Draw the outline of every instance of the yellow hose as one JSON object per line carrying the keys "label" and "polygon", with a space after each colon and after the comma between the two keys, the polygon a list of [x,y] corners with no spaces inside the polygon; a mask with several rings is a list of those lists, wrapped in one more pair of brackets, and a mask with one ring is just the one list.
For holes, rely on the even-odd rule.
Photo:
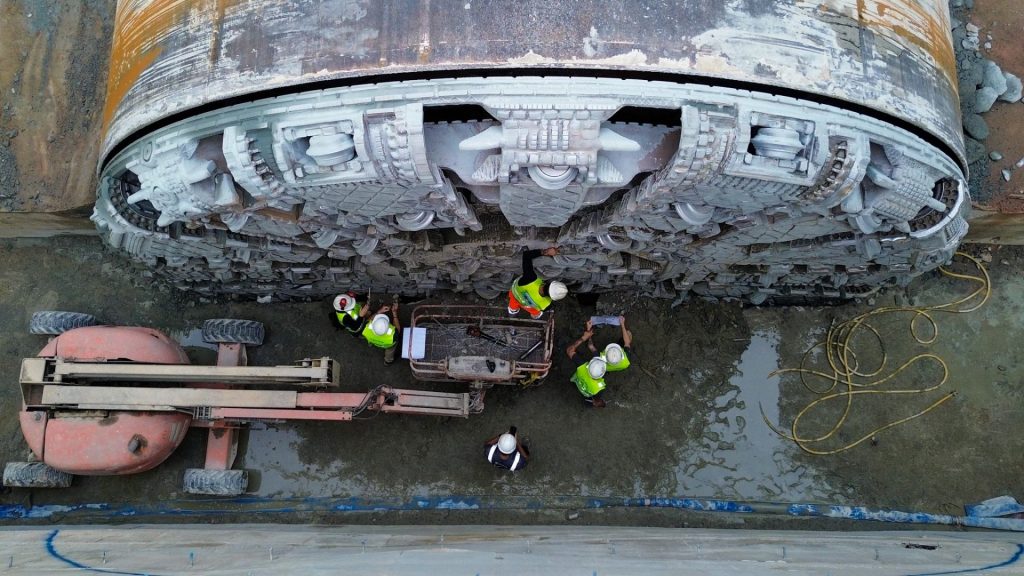
{"label": "yellow hose", "polygon": [[[866,321],[887,314],[912,313],[909,328],[912,336],[917,343],[928,346],[938,339],[938,326],[933,313],[967,313],[975,311],[987,302],[991,294],[991,286],[989,274],[981,262],[968,254],[957,251],[956,255],[970,260],[979,271],[979,275],[955,273],[942,266],[939,271],[946,276],[979,284],[977,288],[967,296],[942,304],[923,306],[883,306],[854,317],[830,328],[824,341],[817,343],[805,352],[798,367],[773,371],[769,376],[794,372],[800,374],[800,381],[806,389],[819,396],[798,412],[789,428],[788,434],[770,421],[761,406],[762,417],[772,431],[794,442],[805,452],[816,455],[832,455],[851,449],[879,433],[924,415],[954,397],[955,391],[946,394],[921,411],[878,427],[842,447],[831,449],[819,449],[812,445],[828,440],[844,426],[852,409],[854,396],[888,394],[924,394],[938,389],[948,381],[949,371],[946,362],[937,354],[925,353],[914,356],[886,375],[878,376],[885,371],[888,360],[882,333]],[[924,388],[910,389],[880,390],[879,386],[891,380],[915,363],[930,361],[936,363],[943,372],[938,383]],[[811,437],[801,435],[798,430],[802,418],[813,409],[837,398],[844,398],[845,405],[841,415],[830,429],[822,435]],[[881,360],[873,370],[861,369],[852,340],[866,332],[873,336],[881,351]],[[814,350],[824,347],[829,371],[807,368],[806,364]],[[807,376],[817,377],[831,383],[825,388],[816,388],[807,383]],[[925,322],[928,327],[927,337],[921,335],[920,322]],[[836,390],[841,385],[846,389]]]}

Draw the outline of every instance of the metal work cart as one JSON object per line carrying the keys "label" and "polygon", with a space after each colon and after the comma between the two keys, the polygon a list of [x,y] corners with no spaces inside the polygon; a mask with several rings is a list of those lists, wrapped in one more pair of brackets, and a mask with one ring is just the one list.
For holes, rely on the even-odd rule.
{"label": "metal work cart", "polygon": [[[478,388],[486,388],[496,384],[511,384],[526,385],[535,383],[546,376],[551,366],[554,323],[553,315],[549,311],[542,319],[533,319],[524,313],[519,316],[509,316],[503,307],[425,305],[414,308],[411,326],[413,338],[418,340],[422,356],[409,353],[410,365],[414,376],[419,380],[445,382],[465,382],[473,384]],[[414,342],[406,342],[404,346],[414,347]]]}

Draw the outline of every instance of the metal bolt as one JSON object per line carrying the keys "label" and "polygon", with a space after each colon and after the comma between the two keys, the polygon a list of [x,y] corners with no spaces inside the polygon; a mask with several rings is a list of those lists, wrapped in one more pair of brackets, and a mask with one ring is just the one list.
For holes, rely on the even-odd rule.
{"label": "metal bolt", "polygon": [[140,450],[142,443],[142,437],[136,434],[129,441],[127,447],[129,452],[136,453]]}

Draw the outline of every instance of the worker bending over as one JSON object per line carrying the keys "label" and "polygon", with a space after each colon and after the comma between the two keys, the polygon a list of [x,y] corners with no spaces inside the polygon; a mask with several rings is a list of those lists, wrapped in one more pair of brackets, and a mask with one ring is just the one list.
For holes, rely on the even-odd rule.
{"label": "worker bending over", "polygon": [[[625,370],[630,366],[630,356],[632,353],[632,336],[631,331],[627,329],[625,316],[619,316],[618,318],[620,329],[620,340],[616,343],[611,343],[606,346],[600,354],[600,357],[607,362],[607,372],[613,372]],[[587,339],[587,343],[590,351],[596,353],[597,349],[591,339]],[[593,325],[592,321],[588,321],[587,325],[587,329],[592,331]]]}
{"label": "worker bending over", "polygon": [[[577,367],[570,380],[577,388],[583,397],[586,404],[598,408],[606,407],[606,403],[601,395],[606,387],[604,377],[608,368],[608,362],[600,356],[594,356]],[[569,358],[577,362],[582,360],[586,357],[578,352],[578,348],[585,342],[589,343],[593,336],[593,325],[589,320],[586,325],[586,330],[583,335],[569,346],[566,351]]]}
{"label": "worker bending over", "polygon": [[567,287],[562,282],[554,281],[547,283],[537,274],[534,268],[533,260],[541,256],[553,256],[557,254],[557,248],[551,247],[542,251],[537,249],[523,251],[523,274],[515,280],[509,294],[509,300],[508,311],[510,315],[517,315],[520,309],[524,309],[535,319],[540,318],[545,310],[555,301],[563,299],[568,293]]}
{"label": "worker bending over", "polygon": [[497,467],[509,470],[514,472],[525,468],[528,462],[529,454],[528,447],[518,439],[516,426],[511,426],[508,432],[495,437],[485,442],[485,454],[487,461]]}
{"label": "worker bending over", "polygon": [[[377,312],[362,330],[362,335],[371,346],[384,349],[384,365],[390,365],[394,361],[398,340],[397,336],[400,326],[398,315],[398,303],[396,299],[390,306],[386,305],[380,307]],[[388,315],[390,311],[390,320]]]}
{"label": "worker bending over", "polygon": [[355,294],[349,291],[348,293],[336,296],[333,301],[333,306],[335,319],[339,325],[354,336],[359,336],[364,328],[369,311],[368,305],[359,303]]}

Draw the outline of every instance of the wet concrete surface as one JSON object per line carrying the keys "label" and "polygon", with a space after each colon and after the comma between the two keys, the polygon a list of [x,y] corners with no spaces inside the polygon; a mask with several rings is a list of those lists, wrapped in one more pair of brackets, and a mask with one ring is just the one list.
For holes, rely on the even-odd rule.
{"label": "wet concrete surface", "polygon": [[[994,289],[991,301],[977,313],[939,316],[940,338],[929,349],[949,362],[950,380],[944,389],[914,397],[883,396],[856,401],[847,424],[834,440],[837,447],[887,422],[914,413],[954,388],[959,396],[920,418],[878,435],[876,441],[833,456],[811,456],[773,433],[760,415],[787,424],[814,396],[803,389],[794,373],[768,377],[773,369],[796,366],[806,349],[821,338],[830,325],[867,310],[869,306],[749,308],[727,303],[690,302],[672,310],[668,302],[603,295],[595,309],[564,301],[556,309],[556,364],[544,384],[530,389],[501,388],[488,392],[485,412],[465,420],[380,414],[354,423],[261,424],[243,435],[238,465],[252,471],[252,494],[273,499],[321,497],[407,500],[418,497],[528,498],[540,503],[566,497],[686,496],[781,502],[828,502],[954,513],[964,504],[1002,494],[1024,496],[1024,482],[1018,473],[1024,463],[1024,366],[1021,349],[1024,251],[1005,247],[991,252]],[[148,280],[102,249],[94,237],[0,242],[0,372],[9,382],[0,394],[0,461],[23,460],[27,452],[16,418],[20,400],[16,382],[21,357],[34,355],[45,342],[25,330],[33,311],[58,309],[91,312],[107,323],[153,326],[185,342],[193,362],[211,363],[214,353],[195,333],[205,318],[232,317],[260,320],[268,326],[266,343],[250,352],[251,365],[283,364],[306,357],[333,356],[344,363],[343,390],[357,392],[378,384],[455,391],[455,386],[415,382],[403,361],[386,368],[377,352],[331,326],[328,302],[258,304],[254,302],[206,302]],[[0,494],[0,504],[151,503],[180,499],[183,468],[202,466],[205,432],[193,429],[182,446],[162,467],[129,477],[77,478],[68,490],[8,490]],[[585,316],[621,312],[628,316],[635,340],[634,368],[609,375],[608,409],[587,409],[568,378],[575,366],[564,358],[563,348],[580,334]],[[533,455],[528,469],[515,475],[503,474],[483,461],[482,442],[512,424],[528,438]],[[878,295],[875,304],[941,302],[970,291],[970,285],[931,274],[903,290]],[[911,340],[906,316],[878,321],[892,366],[925,349]],[[901,376],[899,387],[926,386],[940,373],[934,365],[920,365]],[[836,404],[808,417],[808,433],[827,430],[842,408]],[[618,338],[617,328],[601,327],[595,337],[599,346]],[[865,365],[879,356],[868,347],[862,352]],[[238,505],[237,521],[245,521],[245,504]],[[430,302],[455,302],[453,294]],[[406,319],[414,305],[402,307]]]}

